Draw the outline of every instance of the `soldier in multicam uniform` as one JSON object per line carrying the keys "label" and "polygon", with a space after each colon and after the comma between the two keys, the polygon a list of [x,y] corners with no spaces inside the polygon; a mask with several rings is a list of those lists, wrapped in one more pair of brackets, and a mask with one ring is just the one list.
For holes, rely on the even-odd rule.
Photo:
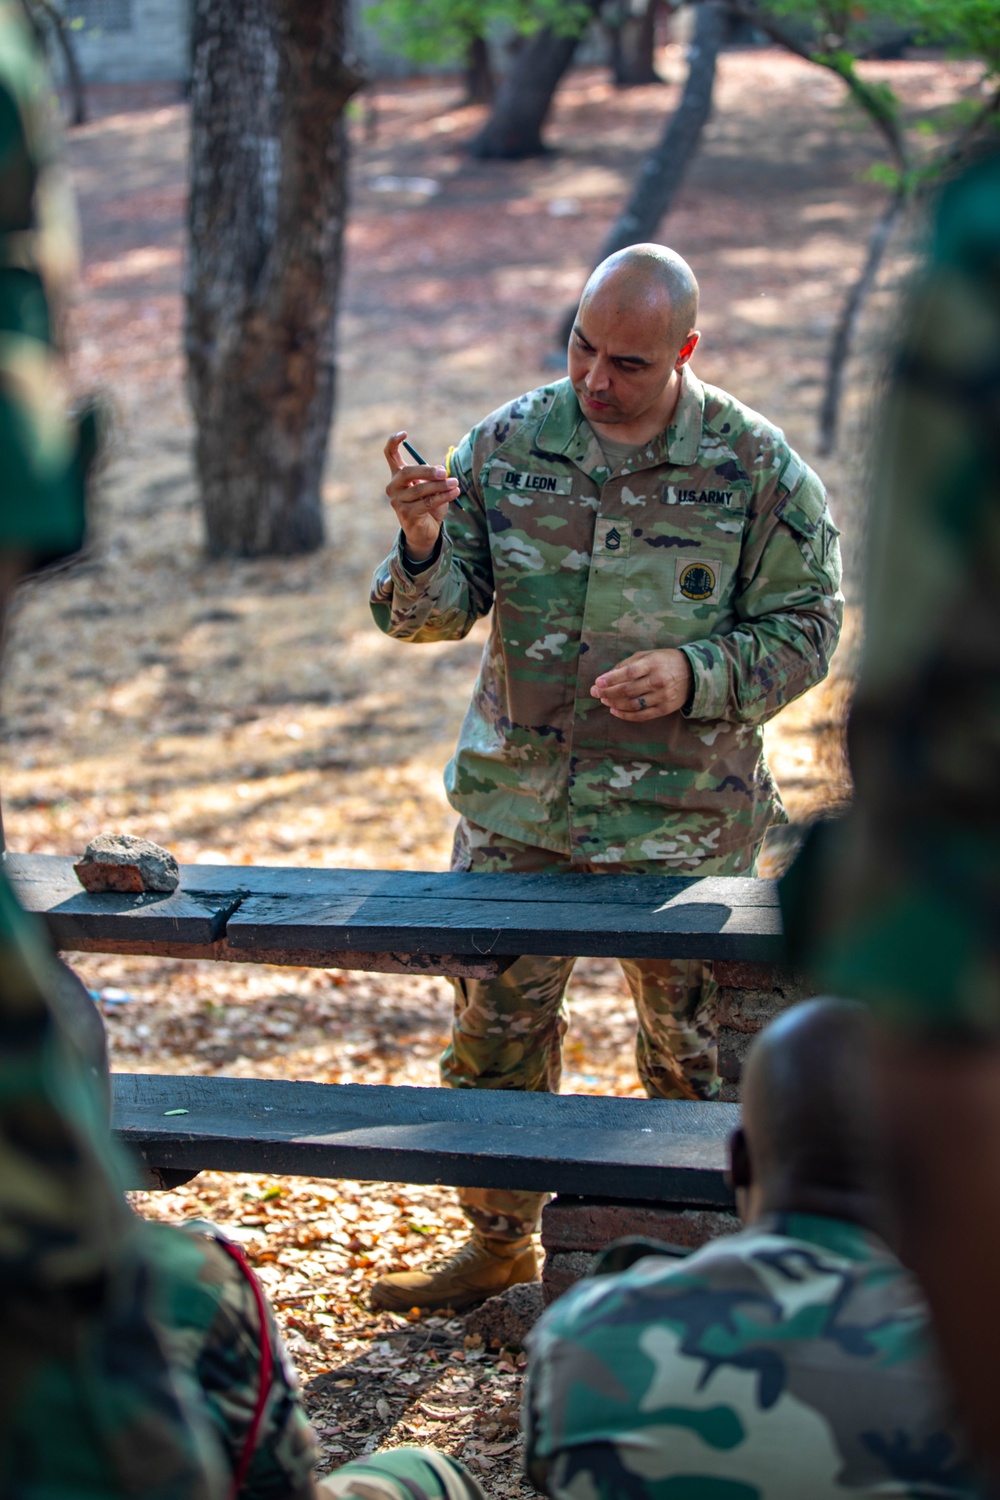
{"label": "soldier in multicam uniform", "polygon": [[844,1496],[970,1497],[976,1493],[928,1337],[929,1317],[916,1284],[881,1237],[885,1212],[873,1116],[870,1036],[861,1006],[814,1000],[781,1016],[755,1041],[744,1077],[743,1128],[733,1140],[733,1175],[746,1228],[685,1257],[644,1255],[623,1272],[584,1279],[548,1310],[530,1334],[529,1377],[522,1410],[528,1475],[553,1500],[699,1500],[843,1500]]}
{"label": "soldier in multicam uniform", "polygon": [[[569,378],[522,396],[486,419],[463,439],[446,469],[401,464],[399,432],[385,447],[393,477],[387,490],[402,527],[397,549],[375,572],[371,608],[381,630],[414,643],[461,638],[492,608],[492,629],[475,692],[445,779],[450,802],[460,814],[452,867],[465,871],[562,871],[750,875],[767,826],[784,815],[762,752],[763,722],[826,674],[841,622],[839,549],[822,486],[770,422],[692,375],[698,288],[689,266],[666,248],[649,244],[621,252],[596,269],[584,292],[569,347]],[[456,981],[456,1019],[441,1073],[450,1086],[557,1090],[565,990],[573,960],[521,958],[495,982]],[[715,983],[705,962],[622,961],[638,1014],[637,1069],[651,1096],[712,1099],[717,1093]],[[474,1225],[470,1244],[436,1270],[388,1275],[373,1290],[377,1306],[464,1306],[536,1273],[532,1236],[542,1199],[535,1193],[464,1190],[460,1198]]]}
{"label": "soldier in multicam uniform", "polygon": [[866,647],[848,733],[856,796],[847,818],[820,829],[782,885],[787,927],[822,984],[867,1003],[880,1022],[879,1085],[897,1167],[894,1176],[909,1262],[923,1281],[969,1433],[1000,1492],[1000,1375],[1000,1284],[996,1275],[1000,1232],[1000,160],[993,135],[993,153],[944,187],[937,205],[926,260],[914,286],[898,342],[892,385],[880,422],[880,460],[866,601]]}

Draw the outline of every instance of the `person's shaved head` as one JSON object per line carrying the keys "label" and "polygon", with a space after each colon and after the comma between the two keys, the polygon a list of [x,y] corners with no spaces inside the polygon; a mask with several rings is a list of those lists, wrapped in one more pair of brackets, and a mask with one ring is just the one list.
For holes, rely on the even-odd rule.
{"label": "person's shaved head", "polygon": [[568,373],[583,414],[597,433],[612,441],[645,444],[671,424],[680,395],[684,367],[692,357],[700,337],[695,325],[698,306],[698,286],[691,269],[681,257],[663,245],[646,244],[629,247],[607,258],[592,274],[584,290],[568,341]]}
{"label": "person's shaved head", "polygon": [[699,287],[692,269],[682,257],[667,247],[652,242],[628,247],[609,256],[594,270],[585,287],[581,299],[581,310],[597,295],[612,296],[624,307],[638,307],[666,315],[664,327],[672,346],[678,348],[696,326],[699,306]]}
{"label": "person's shaved head", "polygon": [[[758,1210],[811,1212],[866,1221],[878,1216],[881,1196],[881,1154],[873,1104],[872,1045],[869,1017],[863,1007],[843,1000],[817,999],[790,1009],[769,1025],[754,1042],[742,1077],[743,1132],[749,1172]],[[734,1142],[734,1179],[740,1187],[739,1151]]]}

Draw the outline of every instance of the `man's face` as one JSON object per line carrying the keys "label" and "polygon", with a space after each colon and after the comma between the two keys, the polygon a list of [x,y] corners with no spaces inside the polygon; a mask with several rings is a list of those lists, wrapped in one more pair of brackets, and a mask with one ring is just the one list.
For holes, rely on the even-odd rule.
{"label": "man's face", "polygon": [[568,373],[583,413],[592,424],[626,429],[639,428],[652,437],[673,415],[681,369],[697,344],[697,334],[681,343],[673,327],[669,303],[661,296],[631,297],[610,278],[582,300],[568,347]]}

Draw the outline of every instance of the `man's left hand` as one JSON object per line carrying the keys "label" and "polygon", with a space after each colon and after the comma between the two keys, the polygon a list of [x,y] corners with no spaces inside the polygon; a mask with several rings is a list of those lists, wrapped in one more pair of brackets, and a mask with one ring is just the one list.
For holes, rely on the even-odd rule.
{"label": "man's left hand", "polygon": [[591,690],[591,696],[599,699],[614,716],[632,722],[643,722],[672,714],[682,708],[690,695],[693,684],[693,672],[687,654],[675,648],[639,652],[628,657],[610,671],[599,676]]}

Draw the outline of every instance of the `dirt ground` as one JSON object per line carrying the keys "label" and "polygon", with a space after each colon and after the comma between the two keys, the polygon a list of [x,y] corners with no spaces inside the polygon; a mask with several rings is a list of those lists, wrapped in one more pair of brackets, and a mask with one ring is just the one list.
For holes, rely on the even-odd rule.
{"label": "dirt ground", "polygon": [[[4,691],[2,798],[9,847],[75,855],[103,829],[150,836],[187,861],[444,868],[453,824],[440,784],[482,649],[482,627],[464,643],[408,649],[378,635],[367,612],[368,578],[393,538],[380,452],[386,433],[405,424],[420,450],[437,456],[488,410],[552,374],[553,326],[576,294],[644,149],[657,137],[684,70],[678,49],[660,58],[666,84],[616,93],[597,69],[578,71],[561,92],[546,158],[518,164],[468,162],[460,149],[478,113],[458,106],[452,81],[376,85],[356,111],[353,203],[341,330],[340,394],[326,486],[328,547],[295,561],[209,562],[203,559],[181,353],[186,107],[166,86],[93,90],[94,122],[72,134],[68,149],[82,214],[83,268],[73,320],[72,383],[108,393],[118,415],[92,556],[64,576],[26,588],[13,626]],[[450,1249],[464,1234],[450,1194],[439,1189],[205,1175],[177,1192],[136,1199],[154,1217],[213,1216],[245,1243],[279,1309],[330,1466],[384,1444],[432,1440],[472,1462],[491,1495],[518,1494],[518,1356],[465,1347],[461,1322],[371,1315],[365,1289],[378,1271]],[[834,79],[775,51],[729,52],[721,58],[715,122],[663,235],[694,263],[704,291],[698,371],[780,422],[810,462],[827,338],[841,293],[857,266],[883,191],[863,178],[877,150]],[[450,1008],[444,980],[79,956],[73,962],[102,1001],[116,1069],[433,1084]],[[890,293],[876,298],[854,363],[841,454],[819,465],[845,536],[851,615],[832,679],[781,715],[768,731],[771,760],[793,817],[847,795],[840,736],[858,633],[854,603],[863,551],[864,433]],[[637,1094],[632,1021],[615,965],[583,961],[573,979],[564,1090]],[[875,64],[913,104],[944,106],[975,84],[975,70],[956,62]]]}

